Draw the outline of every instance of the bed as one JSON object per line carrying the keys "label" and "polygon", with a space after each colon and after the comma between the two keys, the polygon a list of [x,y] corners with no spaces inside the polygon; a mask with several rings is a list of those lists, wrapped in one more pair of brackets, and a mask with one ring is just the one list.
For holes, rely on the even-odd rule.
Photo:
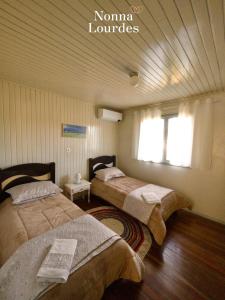
{"label": "bed", "polygon": [[[0,200],[1,198],[0,208],[0,299],[49,299],[101,299],[105,288],[117,279],[122,278],[138,282],[142,281],[143,264],[139,258],[126,242],[114,234],[103,244],[98,246],[81,261],[71,274],[67,282],[63,284],[52,284],[44,287],[41,293],[33,295],[35,288],[31,291],[29,285],[35,284],[36,289],[36,271],[30,268],[34,265],[34,269],[38,267],[43,259],[47,248],[41,251],[41,242],[48,248],[51,243],[51,233],[56,237],[61,228],[69,224],[79,222],[85,225],[86,220],[92,218],[90,222],[95,222],[88,234],[94,234],[100,230],[102,234],[108,229],[102,224],[87,214],[62,194],[53,197],[49,197],[23,204],[13,206],[11,198],[6,193],[7,188],[25,183],[42,180],[48,180],[55,181],[55,166],[53,162],[49,164],[24,164],[8,168],[0,171]],[[80,244],[89,243],[89,239],[82,231],[74,226],[73,231]],[[30,255],[26,255],[23,251],[28,251],[31,244],[35,245],[36,249],[31,249]],[[25,262],[17,260],[21,257],[25,257]],[[62,229],[59,237],[64,238]],[[33,264],[36,260],[38,262],[37,266]]]}
{"label": "bed", "polygon": [[[95,172],[102,169],[110,167],[116,166],[116,156],[101,156],[99,157],[89,159],[89,179],[92,183],[91,188],[91,193],[103,199],[117,207],[123,209],[125,200],[128,195],[133,192],[139,189],[148,185],[146,182],[133,178],[127,176],[116,178],[111,179],[105,182],[102,181],[95,177]],[[161,205],[159,206],[155,206],[153,210],[151,215],[146,224],[150,230],[156,242],[161,246],[166,236],[166,228],[165,221],[177,210],[185,208],[191,208],[191,204],[189,200],[177,195],[176,191],[171,191],[166,196],[162,198]]]}

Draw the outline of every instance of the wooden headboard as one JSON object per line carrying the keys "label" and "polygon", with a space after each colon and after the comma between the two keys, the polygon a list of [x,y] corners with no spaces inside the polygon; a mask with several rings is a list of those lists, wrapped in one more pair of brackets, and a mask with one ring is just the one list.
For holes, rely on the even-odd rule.
{"label": "wooden headboard", "polygon": [[17,185],[26,183],[31,182],[43,180],[50,180],[55,183],[55,164],[56,163],[52,162],[47,164],[41,163],[32,163],[16,165],[8,168],[2,169],[0,169],[0,202],[5,199],[9,195],[4,191],[12,187]]}
{"label": "wooden headboard", "polygon": [[109,167],[117,166],[116,165],[116,156],[114,155],[112,156],[101,156],[94,158],[89,158],[89,181],[91,181],[95,176],[95,171]]}

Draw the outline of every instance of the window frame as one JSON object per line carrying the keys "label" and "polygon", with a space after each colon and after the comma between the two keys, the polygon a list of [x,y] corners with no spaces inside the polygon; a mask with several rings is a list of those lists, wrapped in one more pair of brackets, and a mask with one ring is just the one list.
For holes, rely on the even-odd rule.
{"label": "window frame", "polygon": [[174,113],[172,114],[166,114],[161,116],[163,117],[161,117],[164,121],[164,137],[163,150],[163,154],[162,161],[159,163],[164,164],[171,166],[175,166],[168,161],[170,160],[166,160],[167,150],[168,133],[168,125],[169,119],[173,118],[178,117],[178,113]]}

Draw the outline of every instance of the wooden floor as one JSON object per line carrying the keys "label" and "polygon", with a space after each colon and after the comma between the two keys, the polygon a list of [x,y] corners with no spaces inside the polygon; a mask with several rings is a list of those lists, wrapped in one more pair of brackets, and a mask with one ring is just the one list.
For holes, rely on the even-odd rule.
{"label": "wooden floor", "polygon": [[[103,298],[105,300],[127,300],[125,299],[152,300],[166,299],[199,300],[203,299],[214,300],[225,300],[225,226],[208,220],[183,210],[178,213],[176,213],[167,221],[167,236],[163,246],[159,248],[154,242],[149,252],[144,261],[146,268],[143,284],[136,284],[123,280],[113,283],[106,291]],[[106,204],[97,199],[92,199],[92,203],[88,205],[86,201],[79,201],[76,203],[85,210],[97,206]]]}

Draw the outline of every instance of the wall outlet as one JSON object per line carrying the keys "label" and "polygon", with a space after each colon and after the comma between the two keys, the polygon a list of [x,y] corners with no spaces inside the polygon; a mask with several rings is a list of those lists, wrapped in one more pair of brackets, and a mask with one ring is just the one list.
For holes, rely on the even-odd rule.
{"label": "wall outlet", "polygon": [[66,152],[69,153],[71,152],[71,148],[70,147],[66,147]]}

